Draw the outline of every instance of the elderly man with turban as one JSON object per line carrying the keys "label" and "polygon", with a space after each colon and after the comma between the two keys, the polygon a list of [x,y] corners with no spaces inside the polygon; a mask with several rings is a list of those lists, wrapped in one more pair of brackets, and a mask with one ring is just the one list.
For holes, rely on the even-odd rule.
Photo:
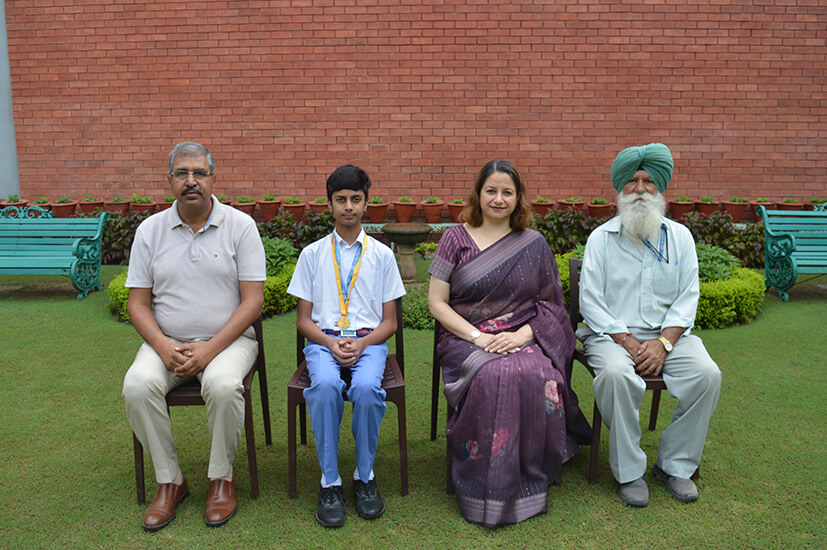
{"label": "elderly man with turban", "polygon": [[673,160],[669,150],[664,144],[655,143],[622,150],[611,167],[612,184],[619,193],[617,200],[619,215],[596,229],[589,238],[585,249],[580,287],[580,307],[587,326],[577,331],[595,375],[593,386],[596,403],[610,432],[609,454],[612,473],[620,484],[619,498],[631,506],[647,506],[650,495],[644,477],[648,458],[640,447],[639,409],[645,389],[642,377],[662,374],[670,395],[677,398],[672,424],[660,436],[658,456],[653,468],[654,476],[665,483],[669,494],[680,501],[689,502],[698,499],[697,488],[690,478],[699,466],[709,422],[720,395],[721,373],[698,337],[691,334],[699,297],[698,264],[693,237],[686,227],[665,217],[664,192],[672,176]]}

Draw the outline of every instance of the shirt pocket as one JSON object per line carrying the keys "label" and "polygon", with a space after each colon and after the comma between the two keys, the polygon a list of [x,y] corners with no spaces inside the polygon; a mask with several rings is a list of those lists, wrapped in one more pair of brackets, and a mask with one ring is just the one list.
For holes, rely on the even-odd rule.
{"label": "shirt pocket", "polygon": [[653,273],[651,282],[652,292],[652,299],[656,307],[668,308],[672,305],[679,295],[679,277],[680,275],[678,266],[670,263],[660,261],[653,264]]}

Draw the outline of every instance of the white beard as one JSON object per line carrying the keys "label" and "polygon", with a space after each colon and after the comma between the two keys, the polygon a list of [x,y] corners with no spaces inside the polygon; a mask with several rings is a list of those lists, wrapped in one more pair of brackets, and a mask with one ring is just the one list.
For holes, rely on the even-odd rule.
{"label": "white beard", "polygon": [[634,238],[648,239],[657,234],[662,222],[662,218],[665,214],[666,202],[662,194],[638,193],[626,194],[622,192],[618,195],[617,204],[623,230]]}

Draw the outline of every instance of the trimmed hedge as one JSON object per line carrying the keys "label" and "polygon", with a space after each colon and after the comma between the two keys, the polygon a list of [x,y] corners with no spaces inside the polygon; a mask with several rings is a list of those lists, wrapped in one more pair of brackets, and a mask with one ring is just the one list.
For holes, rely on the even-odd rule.
{"label": "trimmed hedge", "polygon": [[127,312],[129,290],[125,286],[128,270],[125,269],[113,279],[107,287],[107,291],[109,298],[107,305],[108,309],[122,321],[127,322],[131,322]]}

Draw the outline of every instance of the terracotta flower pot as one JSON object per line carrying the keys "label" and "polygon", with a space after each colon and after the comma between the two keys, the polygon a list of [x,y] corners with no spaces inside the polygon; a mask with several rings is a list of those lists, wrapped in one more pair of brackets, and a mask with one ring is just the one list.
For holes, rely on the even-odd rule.
{"label": "terracotta flower pot", "polygon": [[93,201],[83,201],[78,204],[82,213],[91,213],[95,212],[98,208],[103,208],[104,200],[95,200]]}
{"label": "terracotta flower pot", "polygon": [[702,201],[695,201],[695,209],[701,214],[708,216],[717,211],[720,206],[720,202],[715,202],[709,203]]}
{"label": "terracotta flower pot", "polygon": [[104,204],[105,209],[113,213],[125,214],[129,211],[130,203],[125,201],[116,201],[118,202],[110,201],[105,201]]}
{"label": "terracotta flower pot", "polygon": [[724,211],[730,214],[733,219],[734,223],[740,223],[748,206],[748,203],[742,202],[735,202],[723,201],[722,203]]}
{"label": "terracotta flower pot", "polygon": [[367,206],[368,214],[368,218],[370,223],[382,223],[389,206],[389,202],[384,202],[382,203],[368,203]]}
{"label": "terracotta flower pot", "polygon": [[277,215],[281,204],[281,200],[258,200],[257,202],[258,206],[261,211],[263,221],[268,221],[273,218]]}
{"label": "terracotta flower pot", "polygon": [[52,203],[52,216],[55,218],[69,218],[75,211],[78,202],[71,202],[69,203]]}
{"label": "terracotta flower pot", "polygon": [[[30,206],[36,206],[46,211],[51,211],[52,207],[50,203],[43,203],[39,204],[35,203]],[[4,207],[9,205],[4,203],[5,204],[0,204],[0,208]]]}
{"label": "terracotta flower pot", "polygon": [[672,218],[676,220],[683,219],[687,213],[693,211],[695,207],[695,202],[679,202],[670,200],[669,202],[671,214]]}
{"label": "terracotta flower pot", "polygon": [[[11,202],[11,203],[3,201],[2,206],[3,208],[11,206],[14,206],[19,208],[27,205],[29,201],[27,200],[20,200],[22,201]],[[46,205],[44,205],[37,205],[42,207]]]}
{"label": "terracotta flower pot", "polygon": [[231,206],[251,216],[253,215],[255,209],[256,203],[254,202],[250,202],[246,203],[232,203]]}
{"label": "terracotta flower pot", "polygon": [[324,212],[328,210],[328,203],[317,203],[309,203],[308,205],[312,213],[318,214]]}
{"label": "terracotta flower pot", "polygon": [[803,203],[789,203],[779,202],[775,204],[777,210],[803,210]]}
{"label": "terracotta flower pot", "polygon": [[610,214],[614,205],[615,204],[593,204],[589,203],[587,206],[590,217],[596,219],[600,219]]}
{"label": "terracotta flower pot", "polygon": [[448,203],[449,214],[453,223],[460,223],[460,216],[462,212],[465,207],[465,204]]}
{"label": "terracotta flower pot", "polygon": [[158,212],[171,208],[171,206],[175,203],[173,202],[158,202],[160,203],[156,203],[156,212]]}
{"label": "terracotta flower pot", "polygon": [[130,203],[130,207],[133,211],[137,212],[146,211],[150,216],[154,212],[155,208],[155,203]]}
{"label": "terracotta flower pot", "polygon": [[533,209],[538,216],[543,217],[554,207],[554,203],[550,201],[548,202],[538,202],[532,201],[531,204]]}
{"label": "terracotta flower pot", "polygon": [[444,201],[441,201],[437,203],[430,203],[420,202],[420,205],[423,211],[424,216],[427,223],[439,223],[441,217],[441,213],[444,205]]}
{"label": "terracotta flower pot", "polygon": [[393,201],[394,209],[396,214],[397,222],[404,223],[410,222],[417,206],[417,204],[413,202],[405,202]]}
{"label": "terracotta flower pot", "polygon": [[582,210],[583,206],[585,205],[585,201],[574,201],[558,200],[559,210]]}
{"label": "terracotta flower pot", "polygon": [[808,201],[805,205],[805,209],[811,211],[813,211],[817,205],[824,204],[825,203],[818,203],[810,201]]}
{"label": "terracotta flower pot", "polygon": [[301,219],[305,209],[306,203],[302,202],[297,204],[282,204],[281,208],[288,212],[294,221],[297,222]]}
{"label": "terracotta flower pot", "polygon": [[759,206],[763,206],[767,209],[774,209],[775,204],[771,202],[762,202],[750,201],[749,205],[752,208],[755,220],[761,219],[761,216],[758,215],[757,208]]}

